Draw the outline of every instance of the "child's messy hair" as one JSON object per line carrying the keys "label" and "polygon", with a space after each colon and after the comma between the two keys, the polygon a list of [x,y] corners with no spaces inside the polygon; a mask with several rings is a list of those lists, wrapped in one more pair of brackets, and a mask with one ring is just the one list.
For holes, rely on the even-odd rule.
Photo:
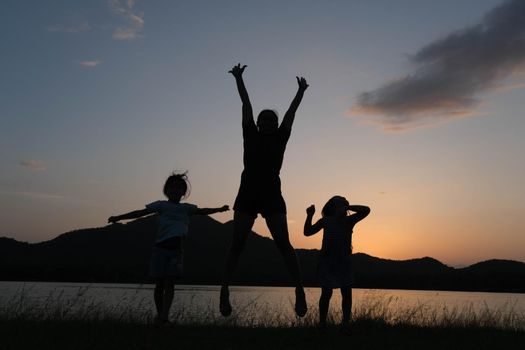
{"label": "child's messy hair", "polygon": [[191,186],[187,175],[187,171],[182,173],[178,173],[174,172],[166,179],[163,189],[163,193],[168,197],[169,189],[174,186],[180,186],[184,191],[182,198],[187,198],[191,191]]}
{"label": "child's messy hair", "polygon": [[335,214],[337,201],[344,197],[336,195],[331,198],[327,201],[323,207],[321,212],[323,217],[329,216],[333,216]]}

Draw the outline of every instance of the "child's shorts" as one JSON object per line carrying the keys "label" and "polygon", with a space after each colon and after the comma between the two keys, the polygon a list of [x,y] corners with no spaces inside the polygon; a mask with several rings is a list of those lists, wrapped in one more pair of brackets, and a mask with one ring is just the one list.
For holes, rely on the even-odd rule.
{"label": "child's shorts", "polygon": [[170,250],[162,249],[158,247],[153,247],[152,252],[150,263],[150,277],[155,279],[162,278],[172,277],[173,278],[181,278],[183,273],[183,255],[181,250]]}

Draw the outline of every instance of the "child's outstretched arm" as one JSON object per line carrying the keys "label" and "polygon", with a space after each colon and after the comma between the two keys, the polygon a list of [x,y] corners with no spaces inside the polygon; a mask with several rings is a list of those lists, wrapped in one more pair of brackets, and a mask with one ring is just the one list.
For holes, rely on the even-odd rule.
{"label": "child's outstretched arm", "polygon": [[229,210],[229,206],[227,205],[223,205],[222,207],[216,208],[197,208],[195,212],[195,214],[200,215],[208,215],[220,212],[224,212]]}
{"label": "child's outstretched arm", "polygon": [[122,220],[136,219],[145,216],[155,213],[153,211],[147,208],[143,209],[133,211],[123,214],[115,216],[112,216],[108,218],[108,223],[115,223]]}
{"label": "child's outstretched arm", "polygon": [[305,91],[309,86],[306,81],[304,77],[296,77],[298,84],[298,90],[289,108],[285,114],[281,123],[281,127],[291,130],[294,120],[296,112],[302,100]]}
{"label": "child's outstretched arm", "polygon": [[348,217],[357,223],[358,222],[362,220],[368,216],[370,212],[370,208],[368,206],[358,205],[350,205],[349,204],[348,209],[349,210],[355,213],[356,214],[349,215]]}
{"label": "child's outstretched arm", "polygon": [[315,234],[321,230],[324,226],[323,218],[319,220],[314,224],[312,226],[312,222],[313,216],[315,212],[315,207],[316,206],[312,205],[306,209],[307,215],[304,226],[304,230],[303,232],[305,236],[310,236]]}
{"label": "child's outstretched arm", "polygon": [[241,67],[240,63],[235,66],[229,71],[235,78],[237,87],[242,103],[242,122],[244,126],[247,123],[252,123],[255,125],[253,117],[253,112],[251,104],[248,93],[245,86],[242,75],[244,70],[247,66],[245,65]]}

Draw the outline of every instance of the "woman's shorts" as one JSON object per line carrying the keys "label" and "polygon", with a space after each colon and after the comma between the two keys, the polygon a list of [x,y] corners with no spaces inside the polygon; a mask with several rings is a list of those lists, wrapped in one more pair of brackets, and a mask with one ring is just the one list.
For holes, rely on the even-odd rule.
{"label": "woman's shorts", "polygon": [[266,184],[247,184],[242,181],[234,205],[234,210],[250,214],[256,217],[259,213],[265,218],[272,215],[279,214],[286,214],[286,205],[280,189],[280,182],[271,183],[270,185]]}
{"label": "woman's shorts", "polygon": [[183,255],[181,250],[170,250],[162,249],[157,247],[153,247],[150,262],[150,277],[155,279],[172,277],[170,278],[181,278],[183,274]]}

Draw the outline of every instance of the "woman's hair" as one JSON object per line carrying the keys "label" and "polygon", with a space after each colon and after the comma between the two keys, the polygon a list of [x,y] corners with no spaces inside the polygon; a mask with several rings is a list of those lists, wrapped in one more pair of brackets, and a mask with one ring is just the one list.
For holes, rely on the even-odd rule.
{"label": "woman's hair", "polygon": [[164,195],[168,196],[169,189],[174,187],[175,186],[181,186],[184,192],[182,198],[186,198],[189,196],[190,192],[191,185],[190,184],[187,176],[187,172],[181,173],[177,173],[173,172],[166,180],[164,185],[163,190]]}
{"label": "woman's hair", "polygon": [[257,118],[257,124],[261,118],[267,119],[273,123],[278,124],[278,115],[276,111],[275,110],[267,109],[263,109],[259,114]]}
{"label": "woman's hair", "polygon": [[331,216],[335,214],[337,201],[344,197],[336,195],[331,198],[327,201],[323,207],[321,212],[323,217],[327,216]]}

